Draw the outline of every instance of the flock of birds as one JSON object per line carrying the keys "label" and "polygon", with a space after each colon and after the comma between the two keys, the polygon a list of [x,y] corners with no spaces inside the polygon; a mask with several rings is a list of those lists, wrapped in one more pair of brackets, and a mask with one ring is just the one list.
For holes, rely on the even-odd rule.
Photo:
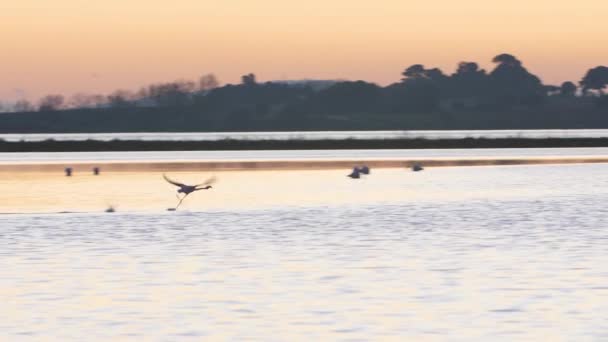
{"label": "flock of birds", "polygon": [[[169,183],[178,187],[177,193],[176,195],[179,200],[178,204],[173,208],[168,208],[169,211],[173,211],[177,210],[185,198],[190,194],[196,191],[203,190],[207,190],[212,188],[212,184],[216,182],[217,178],[214,176],[208,179],[204,182],[199,184],[193,185],[189,185],[172,180],[163,173],[163,178]],[[360,166],[355,166],[352,171],[347,177],[349,177],[353,179],[357,179],[361,178],[361,175],[370,175],[370,168],[366,165]],[[412,166],[412,171],[417,172],[422,171],[424,168],[419,164],[417,163]],[[183,193],[182,197],[178,196]]]}
{"label": "flock of birds", "polygon": [[[361,178],[361,175],[369,175],[370,173],[370,169],[368,166],[364,165],[360,167],[359,166],[355,166],[352,171],[347,177],[349,177],[353,179],[357,179]],[[419,164],[417,163],[412,166],[412,171],[417,172],[424,170],[424,168]]]}
{"label": "flock of birds", "polygon": [[[205,181],[199,184],[189,185],[170,179],[163,173],[163,178],[169,183],[177,187],[178,187],[176,196],[179,201],[175,207],[166,209],[169,211],[176,211],[187,196],[197,191],[211,189],[213,184],[218,180],[214,175]],[[355,166],[350,174],[346,176],[353,179],[357,179],[361,178],[361,175],[370,175],[370,168],[366,165],[361,166]],[[424,170],[421,164],[416,163],[411,167],[412,171],[417,172]],[[65,168],[65,173],[68,177],[72,176],[72,168]],[[93,170],[93,175],[100,175],[100,169],[96,166]],[[115,208],[112,206],[108,206],[110,207],[104,211],[110,213],[115,212]],[[183,196],[179,197],[181,193]]]}

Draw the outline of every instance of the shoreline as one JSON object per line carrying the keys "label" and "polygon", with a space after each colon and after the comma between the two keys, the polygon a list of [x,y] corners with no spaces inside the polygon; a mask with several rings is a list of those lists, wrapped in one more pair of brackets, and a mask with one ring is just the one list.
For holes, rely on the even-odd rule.
{"label": "shoreline", "polygon": [[230,139],[211,141],[203,141],[119,140],[103,141],[99,140],[69,141],[46,140],[42,141],[0,141],[0,152],[98,152],[105,151],[109,152],[128,151],[195,151],[214,150],[218,151],[241,150],[316,150],[359,149],[456,149],[479,148],[548,148],[581,147],[608,147],[608,138],[475,138],[441,139],[405,138],[403,139],[352,139],[334,140],[330,139],[318,140],[238,140]]}
{"label": "shoreline", "polygon": [[68,161],[46,162],[12,162],[0,163],[0,172],[37,172],[62,174],[67,167],[71,167],[74,173],[90,173],[94,167],[99,167],[103,173],[108,172],[192,172],[203,171],[207,172],[218,171],[257,171],[318,170],[348,170],[357,165],[366,165],[373,169],[392,168],[411,168],[415,163],[427,167],[497,166],[567,164],[608,163],[608,156],[574,156],[572,157],[502,157],[492,158],[480,157],[458,158],[441,157],[433,158],[350,159],[328,160],[317,159],[311,160],[286,160],[232,161],[197,161],[193,160],[183,161],[100,161],[72,162]]}

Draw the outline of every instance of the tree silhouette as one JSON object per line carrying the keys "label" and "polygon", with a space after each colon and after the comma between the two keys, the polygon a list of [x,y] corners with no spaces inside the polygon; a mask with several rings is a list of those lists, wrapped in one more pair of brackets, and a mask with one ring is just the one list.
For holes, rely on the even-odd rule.
{"label": "tree silhouette", "polygon": [[39,105],[39,111],[53,111],[61,109],[61,108],[64,103],[64,97],[61,95],[47,95],[40,100]]}
{"label": "tree silhouette", "polygon": [[495,63],[499,64],[499,66],[502,66],[512,68],[516,68],[521,66],[522,65],[520,61],[514,56],[509,54],[504,53],[499,55],[498,55],[493,58],[492,62]]}
{"label": "tree silhouette", "polygon": [[438,108],[440,100],[447,87],[447,82],[449,78],[438,68],[426,69],[422,64],[415,64],[405,69],[401,83],[391,86],[387,89],[388,101],[390,107],[392,111],[433,111]]}
{"label": "tree silhouette", "polygon": [[423,65],[419,64],[415,64],[405,69],[405,71],[401,74],[405,77],[401,80],[404,81],[404,82],[408,80],[415,79],[423,79],[427,77],[426,72],[426,70]]}
{"label": "tree silhouette", "polygon": [[315,99],[317,108],[321,111],[327,113],[345,114],[350,113],[367,113],[372,112],[378,108],[380,104],[382,96],[381,88],[375,84],[362,81],[356,81],[354,82],[343,82],[337,83],[330,87],[319,92]]}
{"label": "tree silhouette", "polygon": [[108,104],[112,107],[119,108],[124,108],[129,107],[134,105],[133,100],[135,99],[134,95],[130,91],[124,90],[117,90],[107,96],[107,100]]}
{"label": "tree silhouette", "polygon": [[199,86],[198,90],[204,92],[209,91],[218,87],[220,83],[219,82],[214,74],[206,74],[202,76],[201,76],[199,80]]}
{"label": "tree silhouette", "polygon": [[589,70],[581,81],[580,84],[582,88],[583,93],[587,94],[589,90],[596,90],[603,95],[603,90],[608,84],[608,67],[604,66],[599,66]]}
{"label": "tree silhouette", "polygon": [[458,66],[457,70],[454,76],[464,76],[481,74],[485,74],[485,70],[480,70],[478,64],[474,62],[460,62]]}
{"label": "tree silhouette", "polygon": [[562,84],[560,88],[560,94],[565,97],[571,97],[575,95],[577,90],[577,86],[572,82],[568,81],[563,83]]}
{"label": "tree silhouette", "polygon": [[29,112],[34,111],[34,107],[29,101],[25,100],[19,100],[15,103],[14,108],[14,110],[17,112]]}
{"label": "tree silhouette", "polygon": [[69,100],[67,104],[68,108],[94,108],[106,102],[106,97],[102,95],[96,94],[75,93],[77,94],[72,95]]}
{"label": "tree silhouette", "polygon": [[257,84],[256,78],[255,74],[251,73],[250,74],[244,75],[241,77],[242,83],[243,85],[248,86],[252,86]]}
{"label": "tree silhouette", "polygon": [[456,71],[450,78],[450,85],[448,93],[448,96],[452,98],[475,102],[478,106],[480,100],[487,91],[488,77],[485,70],[479,68],[478,64],[473,62],[460,62]]}
{"label": "tree silhouette", "polygon": [[536,104],[540,102],[545,93],[542,83],[538,77],[530,73],[524,68],[522,64],[515,56],[508,54],[501,54],[494,57],[493,62],[497,64],[496,68],[489,74],[489,85],[497,105],[501,106],[518,105],[525,105]]}
{"label": "tree silhouette", "polygon": [[439,82],[444,80],[447,78],[440,69],[436,68],[430,69],[426,69],[423,65],[419,64],[415,64],[407,68],[402,74],[404,77],[401,82],[405,82],[428,81]]}
{"label": "tree silhouette", "polygon": [[168,107],[183,106],[189,104],[191,99],[191,95],[196,87],[194,82],[185,80],[180,80],[172,82],[148,86],[147,96],[153,99],[160,106]]}

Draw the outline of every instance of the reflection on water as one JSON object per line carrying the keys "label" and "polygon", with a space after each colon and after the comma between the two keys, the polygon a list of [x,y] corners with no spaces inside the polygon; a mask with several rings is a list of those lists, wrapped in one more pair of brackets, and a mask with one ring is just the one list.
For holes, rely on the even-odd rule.
{"label": "reflection on water", "polygon": [[[162,190],[136,190],[154,183],[152,175],[109,175],[105,178],[57,179],[79,182],[62,188],[77,202],[72,209],[92,209],[85,183],[99,180],[92,193],[136,194],[123,198],[117,213],[45,214],[18,214],[0,216],[0,295],[3,317],[0,321],[0,338],[8,340],[203,340],[212,339],[249,340],[415,340],[470,339],[491,340],[605,340],[608,336],[608,274],[607,233],[608,165],[541,166],[430,169],[421,173],[392,170],[373,170],[370,176],[357,182],[331,171],[220,174],[215,191],[194,195],[183,212],[165,212],[175,189],[159,181],[154,185]],[[58,205],[51,200],[33,205],[38,209],[56,209]],[[46,191],[43,181],[25,179],[40,190]],[[188,181],[199,175],[183,173],[174,176]],[[54,180],[45,185],[57,191]],[[4,194],[0,201],[4,205],[10,198]],[[6,190],[9,184],[0,182],[0,189]]]}

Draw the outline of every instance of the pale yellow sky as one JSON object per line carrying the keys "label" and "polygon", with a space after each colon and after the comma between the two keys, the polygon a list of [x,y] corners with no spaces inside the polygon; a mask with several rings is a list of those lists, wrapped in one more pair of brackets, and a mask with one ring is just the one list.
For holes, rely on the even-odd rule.
{"label": "pale yellow sky", "polygon": [[513,53],[547,83],[558,83],[567,80],[578,81],[588,68],[608,64],[608,0],[512,0],[508,1],[456,0],[308,0],[299,2],[283,0],[103,0],[0,0],[0,99],[11,100],[24,96],[32,100],[49,93],[73,94],[77,92],[106,93],[119,88],[133,89],[154,82],[196,77],[212,71],[224,83],[237,82],[242,74],[255,72],[260,80],[314,78],[363,79],[385,84],[399,80],[401,70],[415,62],[439,67],[450,74],[460,60],[476,61],[490,69],[492,57],[503,52]]}

